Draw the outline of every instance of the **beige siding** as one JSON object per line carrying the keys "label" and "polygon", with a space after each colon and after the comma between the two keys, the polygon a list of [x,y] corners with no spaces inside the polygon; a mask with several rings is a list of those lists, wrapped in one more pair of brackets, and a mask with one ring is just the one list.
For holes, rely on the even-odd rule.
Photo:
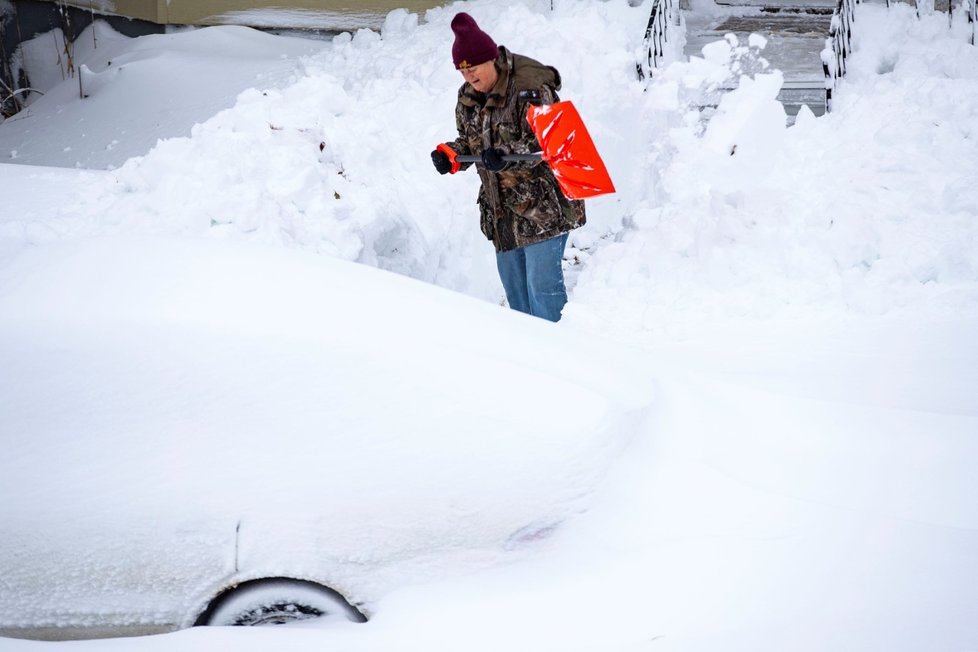
{"label": "beige siding", "polygon": [[387,13],[399,7],[419,14],[427,9],[446,4],[447,0],[211,0],[204,1],[198,0],[68,0],[67,4],[100,12],[140,19],[162,24],[187,24],[202,25],[225,24],[244,24],[259,27],[306,27],[347,28],[379,24]]}

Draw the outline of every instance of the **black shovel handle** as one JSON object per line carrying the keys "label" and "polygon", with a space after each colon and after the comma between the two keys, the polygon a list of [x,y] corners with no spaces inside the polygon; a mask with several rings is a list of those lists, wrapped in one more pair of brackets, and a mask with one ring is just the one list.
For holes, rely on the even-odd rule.
{"label": "black shovel handle", "polygon": [[[530,154],[511,154],[502,156],[502,160],[508,162],[530,162],[542,160],[542,153],[532,153]],[[461,163],[466,162],[481,163],[482,159],[481,156],[473,155],[457,155],[456,160]]]}

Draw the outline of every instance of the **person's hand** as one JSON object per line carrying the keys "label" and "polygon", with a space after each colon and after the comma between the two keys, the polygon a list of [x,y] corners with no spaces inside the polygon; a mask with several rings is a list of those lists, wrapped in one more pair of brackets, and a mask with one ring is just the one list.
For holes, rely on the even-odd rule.
{"label": "person's hand", "polygon": [[503,151],[496,148],[491,148],[483,151],[481,156],[483,165],[486,169],[492,172],[499,172],[505,169],[509,166],[509,162],[503,160]]}
{"label": "person's hand", "polygon": [[431,152],[431,159],[436,170],[442,175],[444,175],[450,172],[452,168],[451,162],[448,156],[443,152],[436,149]]}

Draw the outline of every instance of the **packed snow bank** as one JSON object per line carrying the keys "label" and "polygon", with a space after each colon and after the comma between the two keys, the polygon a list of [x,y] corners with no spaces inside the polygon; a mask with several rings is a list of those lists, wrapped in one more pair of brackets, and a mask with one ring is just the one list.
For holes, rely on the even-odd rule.
{"label": "packed snow bank", "polygon": [[[978,85],[978,54],[959,19],[950,31],[941,15],[916,16],[905,7],[863,7],[848,79],[837,90],[836,112],[819,119],[804,111],[789,129],[776,97],[782,76],[763,65],[763,39],[719,41],[705,49],[703,57],[662,69],[645,88],[633,73],[646,7],[587,2],[549,9],[549,3],[529,2],[503,7],[473,0],[464,5],[499,42],[555,65],[564,72],[563,97],[577,103],[620,192],[588,202],[589,224],[572,234],[568,263],[571,280],[578,279],[566,317],[584,328],[605,330],[603,316],[630,306],[612,327],[628,337],[685,328],[696,319],[763,318],[783,313],[804,314],[810,307],[877,315],[895,309],[976,307],[978,186],[968,177],[977,156],[970,145]],[[417,15],[391,12],[380,34],[366,30],[339,36],[288,74],[282,71],[240,95],[235,106],[194,127],[190,138],[171,138],[86,188],[70,205],[44,216],[44,227],[29,230],[28,242],[68,233],[166,233],[254,241],[314,251],[387,269],[497,303],[503,301],[489,246],[476,228],[476,176],[439,177],[431,168],[428,153],[436,143],[453,138],[453,99],[460,80],[450,63],[451,19],[460,4]],[[193,79],[208,80],[215,74],[202,63],[203,35],[195,33],[166,36],[180,62],[145,56],[164,41],[133,40],[115,59],[152,62]],[[127,104],[153,76],[119,75],[106,68],[97,74],[113,74],[111,106]],[[275,51],[273,36],[206,30],[233,51],[258,42],[263,57]],[[737,90],[726,95],[707,124],[690,101],[713,94],[733,74],[744,76]],[[5,238],[5,249],[25,242],[20,231]],[[9,123],[0,128],[0,138],[21,128]],[[940,74],[920,77],[933,65]]]}
{"label": "packed snow bank", "polygon": [[69,218],[67,213],[92,186],[105,181],[106,172],[73,170],[69,169],[17,165],[0,163],[0,194],[3,198],[3,206],[0,212],[0,260],[5,260],[22,250],[26,244],[62,240],[90,230],[91,217],[83,214],[76,214]]}
{"label": "packed snow bank", "polygon": [[[668,158],[659,189],[634,210],[617,241],[598,252],[582,273],[569,312],[572,321],[602,321],[599,316],[623,304],[634,309],[614,326],[622,333],[661,332],[691,325],[690,312],[705,320],[734,317],[765,318],[786,312],[802,315],[813,306],[873,315],[896,309],[954,311],[978,306],[978,188],[973,175],[978,156],[972,141],[978,118],[978,48],[969,45],[962,29],[948,29],[946,15],[916,16],[912,7],[857,7],[855,51],[849,60],[849,75],[837,91],[836,111],[818,119],[803,110],[794,126],[786,129],[776,97],[780,84],[778,71],[755,74],[722,98],[715,117],[704,128],[688,114],[670,130],[658,132],[646,148]],[[671,66],[654,83],[650,92],[659,106],[671,107],[664,99],[682,97],[718,57]],[[685,108],[674,99],[677,116]]]}
{"label": "packed snow bank", "polygon": [[[637,192],[637,163],[645,154],[633,148],[633,135],[647,132],[637,108],[643,91],[635,77],[633,52],[641,40],[644,9],[609,3],[575,3],[551,12],[547,1],[502,7],[483,1],[428,11],[422,24],[417,15],[397,10],[388,16],[381,34],[366,30],[340,36],[319,53],[301,60],[292,84],[272,84],[283,76],[270,74],[241,95],[235,106],[194,127],[190,138],[166,139],[145,156],[131,161],[87,191],[77,212],[98,217],[87,227],[91,233],[134,232],[174,233],[264,242],[315,251],[392,270],[496,302],[503,300],[489,245],[478,231],[475,174],[442,178],[432,169],[429,153],[438,142],[455,139],[454,104],[461,79],[451,62],[451,18],[458,9],[470,10],[498,42],[558,67],[564,73],[562,96],[578,106],[622,190],[618,195],[589,203],[589,229],[574,234],[581,249],[620,227],[624,207]],[[238,53],[253,40],[268,52],[267,35],[243,36],[246,31],[217,28],[134,41],[127,59],[144,66],[152,63],[187,78],[185,83],[210,84],[228,62],[201,55],[207,39],[218,38],[225,49]],[[113,67],[90,65],[102,75],[112,75],[112,106],[128,106],[138,97],[156,98],[145,86],[158,84],[157,71],[130,66],[118,75]],[[3,125],[0,136],[29,141],[37,134],[14,122]],[[35,120],[48,120],[56,101],[35,103]],[[85,100],[63,107],[66,115],[85,108]],[[76,83],[57,87],[66,96],[77,92]],[[26,145],[18,148],[17,161],[25,161]],[[58,223],[57,215],[44,215],[45,222]],[[56,147],[57,139],[43,139],[47,147]],[[214,113],[223,107],[209,100]],[[73,131],[60,123],[58,133]],[[113,134],[121,126],[111,120]]]}
{"label": "packed snow bank", "polygon": [[21,62],[36,93],[28,96],[29,106],[0,126],[0,162],[99,169],[117,167],[131,157],[144,155],[162,139],[190,136],[192,125],[206,121],[220,110],[233,106],[239,93],[253,87],[268,88],[293,82],[297,59],[325,47],[322,41],[274,36],[243,27],[221,27],[131,38],[123,37],[102,21],[97,21],[75,39],[72,58],[74,70],[68,70],[67,58],[58,47],[64,41],[59,29],[21,44]]}

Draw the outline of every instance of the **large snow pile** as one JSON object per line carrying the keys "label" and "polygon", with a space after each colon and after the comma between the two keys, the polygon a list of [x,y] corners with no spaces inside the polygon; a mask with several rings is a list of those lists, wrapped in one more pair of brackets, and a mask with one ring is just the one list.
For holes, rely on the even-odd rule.
{"label": "large snow pile", "polygon": [[[380,34],[367,30],[341,35],[319,53],[303,59],[294,83],[271,88],[266,85],[242,93],[235,106],[194,127],[191,137],[166,139],[145,156],[127,162],[111,175],[92,182],[77,212],[98,216],[97,221],[78,225],[67,208],[64,228],[88,233],[130,231],[203,235],[259,241],[309,249],[381,267],[498,302],[502,296],[487,243],[478,230],[475,214],[476,175],[440,178],[431,167],[429,153],[437,143],[455,138],[454,102],[461,79],[450,62],[451,18],[460,7],[472,13],[497,41],[559,67],[564,74],[563,96],[577,103],[623,191],[618,196],[592,202],[590,229],[577,235],[585,246],[620,227],[624,208],[641,187],[637,166],[644,154],[632,147],[634,135],[647,133],[638,109],[643,89],[636,79],[633,51],[640,44],[643,9],[615,3],[574,3],[551,14],[548,2],[519,3],[503,8],[484,1],[428,11],[425,23],[403,10],[390,13]],[[98,63],[89,66],[101,80],[89,98],[72,106],[98,101],[116,87],[136,102],[115,62],[110,67],[98,53]],[[170,35],[155,48],[182,39],[192,56],[222,30],[205,30],[207,35]],[[181,70],[194,69],[171,56],[155,56],[142,64]],[[33,104],[34,122],[44,122],[44,109],[58,100],[46,97]],[[13,155],[20,161],[50,162],[50,158],[28,158],[27,143]],[[120,147],[116,136],[102,135],[105,147]],[[102,106],[118,106],[122,99],[114,95]],[[9,142],[0,129],[0,147]],[[214,74],[201,69],[201,80]]]}
{"label": "large snow pile", "polygon": [[14,59],[14,74],[23,66],[33,92],[25,96],[29,107],[7,120],[0,131],[0,161],[42,165],[101,169],[118,166],[131,157],[144,155],[161,139],[190,135],[191,127],[212,117],[216,112],[234,105],[240,92],[257,86],[265,88],[294,81],[296,58],[321,49],[322,42],[293,38],[279,38],[242,27],[227,27],[216,30],[182,31],[131,39],[118,34],[104,22],[97,21],[74,40],[71,59],[64,53],[64,36],[59,28],[23,43]]}
{"label": "large snow pile", "polygon": [[[597,318],[613,306],[630,305],[638,310],[617,312],[620,333],[659,330],[677,322],[689,322],[689,311],[708,319],[733,316],[766,317],[787,311],[802,314],[811,307],[874,314],[900,308],[975,307],[978,271],[978,187],[973,172],[977,157],[973,141],[978,117],[978,49],[968,44],[969,27],[961,14],[949,31],[946,14],[925,14],[918,20],[912,7],[898,4],[890,9],[876,5],[860,6],[848,76],[838,87],[834,112],[818,119],[804,108],[795,125],[786,129],[776,97],[781,81],[778,70],[756,74],[722,99],[716,115],[699,135],[700,125],[688,115],[670,130],[657,131],[644,149],[665,153],[669,160],[660,180],[628,216],[629,225],[612,245],[602,249],[580,278],[570,315]],[[702,77],[708,62],[749,57],[747,44],[716,43],[707,52],[707,62],[695,60],[670,66],[649,92],[658,99],[658,111],[681,113],[689,79]]]}
{"label": "large snow pile", "polygon": [[[647,8],[605,3],[526,3],[501,7],[483,1],[428,11],[422,24],[417,15],[393,11],[380,34],[366,30],[343,35],[302,61],[290,83],[286,74],[242,94],[233,107],[194,127],[191,137],[163,140],[151,152],[91,181],[78,205],[60,209],[64,223],[45,215],[45,221],[71,233],[156,232],[253,240],[312,250],[381,267],[497,302],[503,300],[487,245],[475,225],[475,174],[444,178],[433,173],[427,155],[434,144],[452,138],[454,94],[460,80],[448,57],[451,18],[459,7],[470,11],[499,42],[558,66],[564,72],[563,96],[577,103],[620,190],[617,195],[589,201],[589,226],[573,234],[569,259],[601,258],[585,265],[568,317],[590,324],[618,304],[642,307],[615,320],[621,333],[657,330],[679,312],[693,311],[704,316],[763,316],[810,305],[877,313],[923,301],[972,303],[978,268],[975,220],[978,189],[968,175],[976,156],[971,143],[978,83],[978,51],[967,43],[969,27],[960,15],[950,31],[942,14],[917,16],[908,7],[863,6],[848,78],[837,92],[836,112],[819,120],[803,111],[793,128],[783,124],[778,71],[756,72],[725,97],[704,132],[700,114],[687,102],[741,69],[762,71],[763,43],[714,43],[702,57],[665,68],[646,89],[633,74]],[[212,78],[211,71],[190,66],[203,44],[243,37],[234,31],[207,30],[198,34],[166,35],[168,41],[121,56],[121,60]],[[129,71],[107,46],[93,65],[92,97],[71,107],[98,101],[113,107],[137,97],[122,80]],[[187,54],[150,56],[157,48],[180,43]],[[45,97],[34,105],[35,122],[59,99]],[[79,223],[72,214],[96,215]],[[120,147],[116,136],[103,147]]]}

